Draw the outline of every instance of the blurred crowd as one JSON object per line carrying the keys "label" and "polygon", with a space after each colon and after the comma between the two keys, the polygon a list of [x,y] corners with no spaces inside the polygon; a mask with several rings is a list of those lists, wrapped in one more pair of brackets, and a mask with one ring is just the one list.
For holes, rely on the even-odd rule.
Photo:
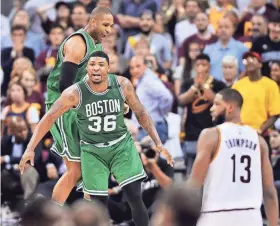
{"label": "blurred crowd", "polygon": [[[14,0],[12,8],[7,13],[1,13],[1,67],[0,71],[1,93],[1,202],[9,205],[10,210],[16,209],[20,200],[27,200],[35,194],[51,197],[52,190],[59,177],[66,171],[62,159],[51,152],[52,138],[48,133],[37,148],[34,167],[30,165],[23,175],[19,174],[18,164],[36,126],[45,112],[46,83],[49,73],[55,65],[58,48],[65,38],[72,33],[85,27],[89,19],[89,14],[96,6],[109,7],[114,14],[114,30],[102,43],[105,51],[110,57],[110,72],[130,79],[135,87],[137,95],[152,117],[161,140],[175,158],[175,167],[171,168],[153,149],[153,144],[143,129],[139,127],[134,114],[130,111],[126,116],[126,123],[133,136],[149,178],[143,182],[143,198],[150,215],[154,214],[157,193],[167,188],[176,180],[189,174],[196,155],[196,146],[200,132],[205,128],[214,126],[209,112],[216,92],[228,87],[233,87],[241,93],[244,99],[244,104],[241,114],[243,123],[253,127],[265,138],[270,148],[270,155],[273,166],[275,183],[280,192],[280,60],[280,2],[276,0],[75,0]],[[112,175],[110,180],[108,209],[111,221],[116,224],[132,225],[130,209]],[[67,202],[70,204],[81,198],[82,194],[73,191]],[[94,207],[83,206],[85,209]]]}

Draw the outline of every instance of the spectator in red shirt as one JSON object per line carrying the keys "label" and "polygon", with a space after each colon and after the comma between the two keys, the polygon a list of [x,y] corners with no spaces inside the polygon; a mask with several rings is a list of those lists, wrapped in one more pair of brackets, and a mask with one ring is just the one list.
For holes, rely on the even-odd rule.
{"label": "spectator in red shirt", "polygon": [[51,66],[53,67],[55,63],[56,57],[58,50],[58,48],[64,39],[65,38],[64,33],[64,29],[61,25],[55,24],[57,25],[53,25],[50,29],[50,32],[48,37],[50,44],[46,49],[41,52],[37,59],[35,63],[35,68],[38,70],[47,65]]}
{"label": "spectator in red shirt", "polygon": [[41,90],[43,94],[46,90],[46,81],[50,71],[51,71],[54,66],[56,62],[56,58],[60,44],[62,43],[65,37],[64,32],[64,28],[60,25],[55,25],[51,27],[50,32],[48,37],[49,37],[50,44],[46,49],[41,52],[37,59],[35,64],[35,68],[38,69],[37,74],[40,79],[41,85]]}
{"label": "spectator in red shirt", "polygon": [[[27,95],[27,92],[23,86],[19,81],[15,81],[17,82],[12,82],[9,86],[8,95],[11,101],[11,104],[6,106],[2,111],[1,114],[1,120],[5,122],[6,124],[8,118],[14,116],[18,116],[23,118],[26,122],[29,128],[33,133],[35,129],[35,128],[39,121],[39,112],[25,100]],[[6,127],[5,127],[4,134],[7,132]]]}
{"label": "spectator in red shirt", "polygon": [[257,39],[257,38],[262,36],[266,36],[268,31],[268,25],[267,20],[264,16],[256,14],[256,15],[253,16],[251,20],[252,27],[251,27],[249,32],[248,35],[244,36],[243,35],[240,39],[239,37],[239,41],[243,42],[246,47],[250,49],[252,46],[252,42]]}
{"label": "spectator in red shirt", "polygon": [[36,71],[32,68],[25,70],[22,75],[19,79],[20,82],[26,90],[27,92],[26,101],[29,103],[31,103],[31,106],[35,107],[38,111],[39,112],[41,117],[43,117],[45,110],[44,98],[43,98],[42,94],[35,90],[35,86],[36,86],[38,81],[37,80]]}
{"label": "spectator in red shirt", "polygon": [[198,32],[195,34],[184,40],[178,51],[179,63],[179,65],[183,66],[185,62],[188,55],[188,52],[187,52],[189,44],[192,42],[194,42],[198,43],[202,51],[206,45],[214,43],[217,41],[217,36],[209,32],[208,28],[209,24],[209,19],[206,13],[202,12],[199,12],[196,16],[195,20],[195,24],[197,28]]}

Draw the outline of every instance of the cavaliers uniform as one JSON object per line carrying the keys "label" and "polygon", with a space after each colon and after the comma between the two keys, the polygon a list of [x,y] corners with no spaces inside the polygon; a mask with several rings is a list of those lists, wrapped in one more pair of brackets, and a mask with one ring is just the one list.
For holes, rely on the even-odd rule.
{"label": "cavaliers uniform", "polygon": [[252,128],[248,126],[235,124],[226,122],[217,127],[219,132],[219,145],[215,154],[214,158],[210,164],[204,184],[202,206],[202,213],[197,226],[262,226],[262,219],[260,209],[262,202],[263,193],[262,188],[261,155],[259,140],[257,132]]}

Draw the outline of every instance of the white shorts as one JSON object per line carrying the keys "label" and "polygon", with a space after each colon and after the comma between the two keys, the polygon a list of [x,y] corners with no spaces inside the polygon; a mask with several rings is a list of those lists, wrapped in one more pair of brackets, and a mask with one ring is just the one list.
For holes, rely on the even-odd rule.
{"label": "white shorts", "polygon": [[261,214],[260,210],[240,210],[238,211],[228,211],[224,212],[206,213],[202,213],[198,221],[197,226],[263,226],[263,223]]}

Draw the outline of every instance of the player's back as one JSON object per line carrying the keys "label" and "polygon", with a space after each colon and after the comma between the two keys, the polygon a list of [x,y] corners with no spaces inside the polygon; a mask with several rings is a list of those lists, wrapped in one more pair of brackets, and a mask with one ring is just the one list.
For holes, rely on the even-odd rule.
{"label": "player's back", "polygon": [[226,210],[247,209],[259,209],[262,202],[262,184],[261,161],[261,154],[259,140],[257,132],[249,126],[240,125],[231,123],[225,123],[218,126],[219,134],[219,143],[214,157],[209,166],[208,172],[205,181],[203,191],[203,195],[202,212],[217,212]]}
{"label": "player's back", "polygon": [[87,73],[86,68],[87,64],[90,54],[94,51],[102,51],[103,49],[101,44],[96,44],[93,39],[84,29],[80,29],[72,34],[66,38],[60,46],[58,52],[55,66],[54,67],[50,73],[48,77],[47,84],[47,93],[46,104],[50,104],[54,103],[61,93],[59,90],[60,71],[64,58],[63,53],[63,49],[66,42],[68,40],[75,35],[80,35],[84,40],[86,44],[86,53],[84,57],[81,61],[79,65],[77,75],[76,73],[75,81],[73,82],[77,82],[81,80]]}

